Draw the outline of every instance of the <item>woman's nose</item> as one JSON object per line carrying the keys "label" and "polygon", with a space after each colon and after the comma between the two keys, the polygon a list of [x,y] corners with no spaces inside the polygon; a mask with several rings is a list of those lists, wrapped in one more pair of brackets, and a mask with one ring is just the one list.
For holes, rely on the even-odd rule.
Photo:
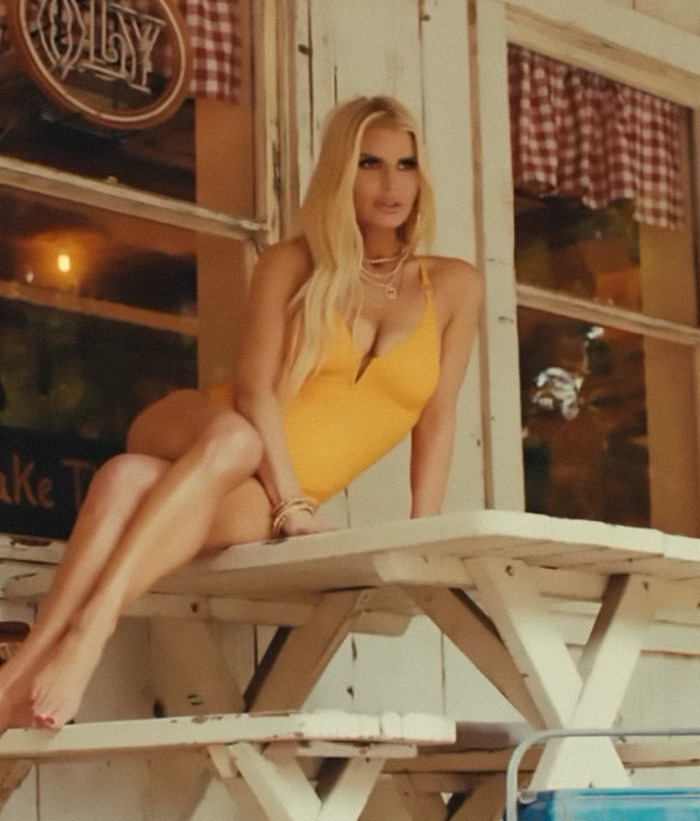
{"label": "woman's nose", "polygon": [[382,186],[385,191],[389,192],[393,189],[395,185],[396,177],[395,173],[393,169],[388,167],[383,168],[382,181]]}

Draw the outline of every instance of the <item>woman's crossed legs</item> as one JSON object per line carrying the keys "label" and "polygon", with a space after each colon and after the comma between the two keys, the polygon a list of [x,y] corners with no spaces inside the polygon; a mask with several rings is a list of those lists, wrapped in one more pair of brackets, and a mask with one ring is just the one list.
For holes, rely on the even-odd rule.
{"label": "woman's crossed legs", "polygon": [[[144,411],[133,423],[128,440],[128,452],[108,461],[96,472],[65,549],[65,554],[32,629],[19,651],[0,668],[0,729],[26,723],[29,704],[35,723],[58,728],[75,716],[86,687],[121,613],[154,583],[201,552],[234,543],[264,538],[269,534],[269,501],[254,476],[262,456],[262,445],[256,432],[239,414],[196,391],[185,390],[172,394]],[[210,537],[215,522],[215,543]]]}

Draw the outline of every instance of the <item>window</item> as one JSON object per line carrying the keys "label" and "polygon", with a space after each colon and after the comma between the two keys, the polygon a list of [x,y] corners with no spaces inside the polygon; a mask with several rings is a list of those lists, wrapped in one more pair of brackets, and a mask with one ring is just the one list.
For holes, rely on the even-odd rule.
{"label": "window", "polygon": [[[630,197],[611,201],[607,207],[584,207],[574,193],[514,190],[509,135],[507,44],[511,42],[683,106],[682,129],[693,120],[700,78],[697,62],[680,54],[698,41],[694,35],[666,26],[663,38],[651,35],[655,24],[650,16],[597,0],[578,8],[575,25],[563,26],[554,5],[545,11],[527,0],[509,0],[501,4],[476,0],[475,34],[482,177],[482,230],[480,256],[487,284],[486,414],[488,505],[542,510],[560,515],[630,522],[695,536],[700,530],[698,489],[697,372],[695,361],[698,341],[693,197],[694,140],[683,130],[679,160],[680,184],[687,212],[681,225],[672,228],[629,220]],[[512,292],[507,285],[506,270],[517,274]],[[586,478],[579,471],[585,461],[590,463]],[[514,192],[507,205],[506,189]]]}
{"label": "window", "polygon": [[[228,8],[228,37],[204,44],[206,53],[226,62],[212,82],[211,61],[195,72],[192,91],[170,118],[149,128],[121,130],[90,122],[50,101],[18,64],[4,24],[4,5],[0,1],[0,474],[0,531],[59,538],[66,537],[92,473],[102,461],[123,448],[125,432],[135,413],[172,389],[226,380],[230,375],[236,324],[252,259],[251,247],[267,237],[266,219],[274,204],[267,166],[270,156],[256,146],[267,142],[269,72],[256,72],[254,108],[252,61],[259,67],[265,59],[260,33],[269,23],[270,5],[237,0],[217,6],[192,0],[179,3],[189,22]],[[207,26],[193,27],[191,37],[206,37]]]}

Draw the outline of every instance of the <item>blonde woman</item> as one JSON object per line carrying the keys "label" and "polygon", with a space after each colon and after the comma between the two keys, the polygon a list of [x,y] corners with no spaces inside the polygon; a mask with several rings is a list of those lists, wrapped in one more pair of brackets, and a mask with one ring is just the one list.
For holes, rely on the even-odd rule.
{"label": "blonde woman", "polygon": [[0,728],[25,724],[59,728],[75,716],[86,687],[121,613],[157,581],[200,553],[251,540],[313,533],[326,529],[315,513],[318,506],[411,432],[411,516],[435,515],[441,511],[452,451],[456,403],[477,328],[482,289],[473,267],[459,259],[417,255],[417,248],[430,242],[433,223],[433,198],[417,124],[406,109],[391,97],[357,98],[336,108],[328,123],[321,152],[301,213],[301,234],[264,250],[255,271],[232,395],[225,398],[191,390],[176,391],[145,410],[129,429],[127,453],[108,461],[94,476],[51,589],[30,633],[17,652],[0,669]]}

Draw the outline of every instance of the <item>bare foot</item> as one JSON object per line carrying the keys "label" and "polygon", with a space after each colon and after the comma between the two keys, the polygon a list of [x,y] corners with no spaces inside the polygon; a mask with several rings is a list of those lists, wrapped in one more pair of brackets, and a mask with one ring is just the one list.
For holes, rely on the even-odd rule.
{"label": "bare foot", "polygon": [[44,666],[35,676],[32,691],[33,714],[37,725],[58,729],[62,727],[75,716],[79,708],[83,695],[93,673],[99,662],[104,644],[101,640],[77,629],[70,629],[63,638]]}

